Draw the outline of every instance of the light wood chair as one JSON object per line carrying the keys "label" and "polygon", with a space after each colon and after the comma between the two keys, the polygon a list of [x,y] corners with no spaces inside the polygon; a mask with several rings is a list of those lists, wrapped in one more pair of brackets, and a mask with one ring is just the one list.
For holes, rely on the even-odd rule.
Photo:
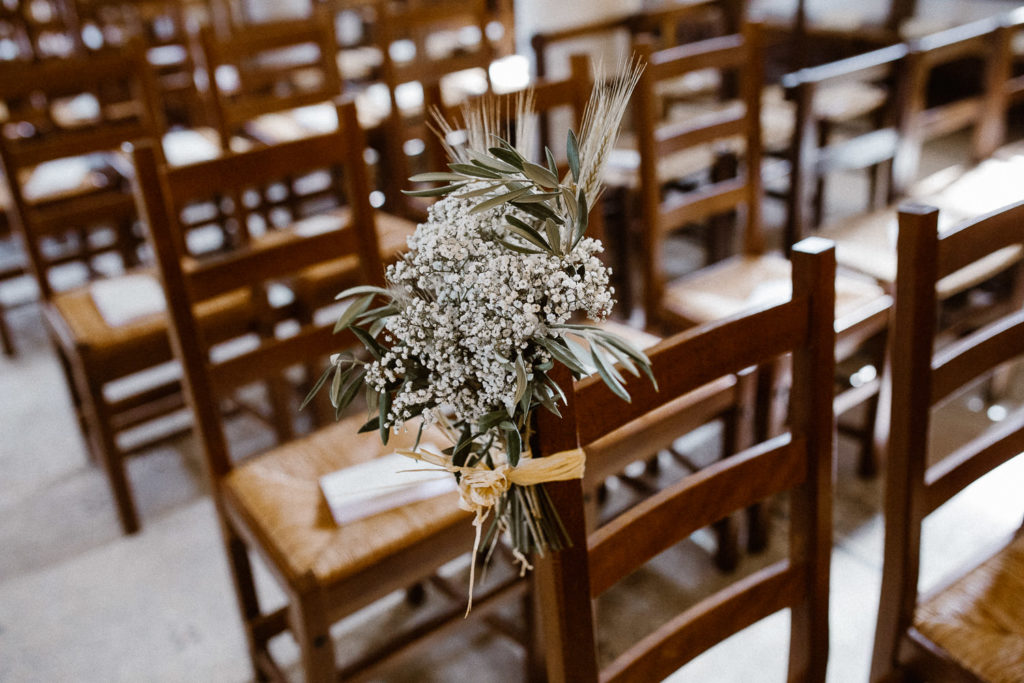
{"label": "light wood chair", "polygon": [[[632,401],[625,405],[595,377],[566,388],[570,401],[561,419],[541,413],[537,426],[538,458],[578,446],[589,454],[593,444],[629,429],[629,439],[645,440],[657,410],[719,378],[729,378],[781,355],[792,354],[794,370],[787,431],[767,440],[748,444],[736,453],[662,491],[588,537],[584,525],[581,481],[545,485],[573,543],[569,549],[537,561],[534,582],[549,681],[659,681],[717,642],[777,611],[791,608],[789,681],[824,681],[828,650],[828,595],[831,540],[831,491],[833,452],[831,393],[833,366],[834,257],[829,242],[815,238],[795,247],[791,298],[679,334],[648,351],[660,387],[656,391],[645,378],[627,382]],[[784,491],[790,494],[790,546],[788,556],[697,603],[654,630],[599,672],[591,601],[661,552],[683,540],[695,530],[755,502]]]}
{"label": "light wood chair", "polygon": [[[386,447],[376,433],[356,434],[364,419],[358,415],[237,464],[231,459],[220,401],[240,386],[278,376],[288,368],[304,366],[356,341],[351,332],[333,334],[333,323],[296,319],[300,326],[287,336],[270,334],[233,354],[217,354],[200,324],[201,305],[233,291],[261,293],[272,283],[287,282],[319,263],[348,256],[357,260],[365,282],[383,284],[383,268],[378,254],[363,153],[365,143],[352,105],[342,108],[339,132],[225,157],[186,169],[159,167],[153,148],[140,146],[133,151],[140,209],[150,225],[171,313],[172,339],[183,367],[205,465],[210,479],[256,678],[285,679],[267,648],[269,640],[287,629],[298,643],[306,681],[324,681],[374,675],[386,661],[414,646],[435,629],[450,628],[462,621],[465,604],[457,592],[449,609],[347,664],[337,673],[329,625],[395,591],[414,584],[472,547],[470,515],[458,509],[454,493],[420,502],[340,526],[331,521],[319,489],[318,477],[412,444],[413,433],[394,435]],[[258,241],[219,260],[197,263],[184,254],[175,232],[175,216],[186,203],[218,186],[261,187],[276,179],[323,167],[342,169],[351,209],[341,229],[277,235],[276,239]],[[264,613],[256,594],[249,555],[257,554],[288,598],[285,607]],[[474,601],[473,616],[484,616],[504,598],[521,595],[526,585],[515,577]]]}
{"label": "light wood chair", "polygon": [[871,681],[906,680],[1010,681],[1024,678],[1024,623],[1019,607],[1024,590],[1024,535],[1018,533],[1005,548],[932,593],[923,595],[918,590],[922,525],[929,516],[969,484],[1021,452],[1022,412],[1018,410],[951,450],[949,445],[931,440],[929,431],[938,408],[967,386],[1024,353],[1021,332],[1024,322],[1020,308],[949,344],[937,344],[937,314],[941,301],[939,282],[972,263],[1010,245],[1024,245],[1024,203],[1018,203],[947,230],[939,230],[938,209],[921,205],[904,204],[899,219],[897,288],[892,326],[891,379],[886,388],[891,405],[886,469],[884,570],[871,673]]}
{"label": "light wood chair", "polygon": [[[790,276],[790,264],[782,251],[767,250],[761,224],[760,126],[759,122],[760,88],[758,28],[749,24],[746,33],[647,54],[647,66],[636,91],[641,158],[642,228],[640,235],[644,309],[650,329],[677,330],[729,316],[760,301],[784,296]],[[654,84],[661,78],[671,77],[714,64],[724,68],[743,67],[743,101],[717,114],[674,124],[657,124]],[[873,343],[884,333],[890,299],[877,284],[862,276],[839,273],[836,280],[836,357],[841,362],[870,342],[880,361],[884,343]],[[671,281],[667,278],[663,243],[671,230],[732,211],[740,213],[742,247],[739,253]],[[735,173],[727,173],[686,192],[678,191],[661,196],[659,189],[659,163],[681,153],[702,157],[702,165],[714,159],[720,148],[732,155],[741,154],[743,161]],[[869,453],[878,383],[837,393],[836,415],[868,400],[867,425],[862,437],[863,452]],[[761,430],[771,428],[770,406],[765,404],[758,418]]]}
{"label": "light wood chair", "polygon": [[[138,530],[139,522],[126,471],[126,457],[148,443],[128,439],[131,429],[183,407],[178,381],[163,375],[121,386],[120,393],[114,393],[115,383],[172,360],[162,303],[152,272],[137,267],[144,238],[137,230],[137,217],[127,178],[127,161],[117,153],[122,143],[135,139],[158,139],[149,71],[138,46],[129,49],[64,60],[53,60],[0,72],[0,96],[8,105],[12,120],[0,142],[0,154],[11,197],[10,220],[22,239],[40,291],[42,315],[67,377],[73,403],[91,458],[103,465],[115,499],[119,520],[126,534]],[[221,302],[206,314],[231,326],[243,302],[234,299]],[[167,437],[167,424],[154,434]],[[78,278],[58,277],[58,270]]]}

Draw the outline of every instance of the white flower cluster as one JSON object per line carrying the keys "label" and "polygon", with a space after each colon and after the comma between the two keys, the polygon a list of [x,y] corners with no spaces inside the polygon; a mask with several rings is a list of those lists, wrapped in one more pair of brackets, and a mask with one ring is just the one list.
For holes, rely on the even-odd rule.
{"label": "white flower cluster", "polygon": [[[498,241],[529,245],[508,231],[504,216],[512,207],[505,205],[471,215],[474,201],[450,194],[432,205],[427,222],[419,225],[402,260],[388,267],[386,276],[400,312],[387,319],[383,335],[387,352],[367,368],[366,382],[380,393],[403,382],[391,404],[390,414],[381,418],[394,427],[420,415],[433,422],[436,408],[450,407],[456,419],[474,423],[487,413],[514,405],[516,381],[515,360],[521,356],[531,383],[533,366],[549,359],[548,353],[532,340],[549,335],[549,326],[566,322],[578,311],[597,322],[609,315],[613,302],[608,270],[595,255],[603,249],[599,241],[585,237],[567,256],[517,253]],[[528,215],[516,212],[517,217],[528,220]]]}

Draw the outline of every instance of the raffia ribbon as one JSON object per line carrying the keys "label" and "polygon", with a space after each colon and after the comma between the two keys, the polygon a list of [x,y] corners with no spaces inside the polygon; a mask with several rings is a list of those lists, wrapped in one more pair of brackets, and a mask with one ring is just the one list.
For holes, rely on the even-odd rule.
{"label": "raffia ribbon", "polygon": [[[474,513],[475,538],[471,566],[469,596],[466,615],[470,613],[475,579],[475,559],[480,545],[483,525],[491,509],[512,485],[529,486],[551,482],[581,479],[584,474],[586,456],[584,450],[580,448],[558,452],[541,458],[522,458],[516,468],[504,463],[493,469],[482,466],[473,467],[457,466],[452,463],[450,457],[425,451],[399,450],[402,455],[438,466],[450,472],[459,474],[460,509]],[[521,567],[521,573],[532,568],[527,559],[517,549],[514,554]]]}

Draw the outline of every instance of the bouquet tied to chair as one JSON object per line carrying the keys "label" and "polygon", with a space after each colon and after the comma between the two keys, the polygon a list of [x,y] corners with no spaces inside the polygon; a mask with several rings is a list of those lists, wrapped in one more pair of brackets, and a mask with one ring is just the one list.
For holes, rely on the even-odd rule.
{"label": "bouquet tied to chair", "polygon": [[[632,63],[623,76],[594,86],[578,137],[570,129],[566,144],[568,171],[561,178],[552,150],[544,148],[545,163],[533,163],[537,117],[529,91],[516,100],[514,116],[505,117],[493,98],[464,111],[464,142],[454,145],[454,127],[438,115],[438,131],[450,160],[448,171],[419,174],[409,180],[445,185],[406,194],[439,197],[409,240],[409,250],[386,270],[387,287],[358,286],[337,295],[351,301],[334,328],[352,330],[369,355],[336,354],[310,395],[329,383],[330,400],[339,416],[363,388],[370,417],[360,431],[377,430],[386,445],[390,434],[416,421],[416,445],[400,454],[452,473],[458,482],[461,508],[475,513],[476,551],[488,547],[487,558],[500,537],[505,536],[523,572],[530,568],[529,554],[562,550],[568,539],[543,483],[583,477],[583,451],[567,451],[540,458],[530,457],[531,414],[540,407],[557,415],[566,396],[547,373],[560,362],[577,378],[596,372],[624,400],[629,400],[620,370],[652,377],[647,357],[627,341],[596,325],[608,317],[614,304],[609,269],[600,261],[601,241],[586,236],[589,210],[601,191],[600,177],[641,68]],[[452,445],[437,454],[420,447],[420,436],[428,425],[437,425]]]}

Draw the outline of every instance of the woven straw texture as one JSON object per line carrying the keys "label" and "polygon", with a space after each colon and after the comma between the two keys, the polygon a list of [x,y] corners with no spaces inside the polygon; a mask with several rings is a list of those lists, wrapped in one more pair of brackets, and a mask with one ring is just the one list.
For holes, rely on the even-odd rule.
{"label": "woven straw texture", "polygon": [[[311,572],[322,585],[339,581],[454,524],[469,524],[469,514],[459,509],[455,492],[395,509],[341,526],[335,524],[319,489],[318,478],[324,474],[404,448],[411,448],[415,439],[415,427],[392,437],[387,446],[382,445],[377,432],[357,434],[364,416],[357,415],[249,461],[233,470],[224,482],[229,493],[256,527],[255,531],[269,543],[288,565],[285,569],[295,577]],[[449,445],[441,434],[427,431],[422,440],[442,448]],[[410,469],[422,467],[410,459]]]}
{"label": "woven straw texture", "polygon": [[983,679],[995,683],[1021,683],[1024,679],[1024,533],[997,554],[918,607],[914,624],[920,632],[947,651],[957,662]]}
{"label": "woven straw texture", "polygon": [[[158,364],[173,357],[168,336],[167,317],[163,312],[150,314],[119,326],[110,326],[96,306],[88,286],[56,294],[50,303],[65,323],[77,348],[84,354],[93,368],[103,376],[120,377]],[[211,339],[222,339],[243,332],[251,320],[251,298],[248,291],[241,290],[228,293],[202,303],[198,306],[201,321],[207,328]]]}
{"label": "woven straw texture", "polygon": [[[759,257],[735,257],[700,271],[693,277],[686,277],[670,285],[665,292],[665,308],[695,325],[735,314],[751,306],[768,301],[778,302],[788,298],[791,278],[789,261],[780,254],[769,254]],[[882,288],[866,280],[849,277],[838,277],[836,281],[836,318],[842,318],[855,312],[863,306],[883,295]]]}

